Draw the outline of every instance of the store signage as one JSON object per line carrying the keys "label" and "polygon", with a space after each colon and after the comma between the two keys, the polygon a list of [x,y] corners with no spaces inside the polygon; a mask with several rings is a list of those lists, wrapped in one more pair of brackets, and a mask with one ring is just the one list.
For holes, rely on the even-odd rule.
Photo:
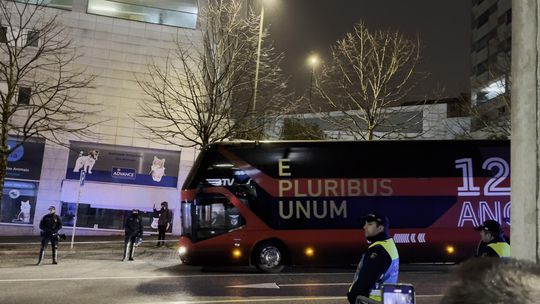
{"label": "store signage", "polygon": [[175,151],[102,144],[73,141],[70,145],[70,151],[66,173],[66,179],[79,179],[80,170],[85,170],[86,174],[85,179],[89,182],[95,181],[100,182],[131,184],[165,187],[177,187],[178,179],[178,173],[180,161],[180,151]]}

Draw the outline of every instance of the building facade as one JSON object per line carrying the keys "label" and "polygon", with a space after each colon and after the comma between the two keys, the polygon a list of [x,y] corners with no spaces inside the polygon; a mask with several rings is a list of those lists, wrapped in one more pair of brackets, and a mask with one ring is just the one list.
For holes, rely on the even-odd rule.
{"label": "building facade", "polygon": [[[510,98],[511,38],[512,12],[511,6],[512,0],[472,0],[471,30],[471,58],[472,68],[470,80],[471,84],[471,99],[474,106],[472,128],[477,131],[480,137],[494,133],[490,136],[497,136],[497,133],[508,133],[510,129],[509,119],[510,107]],[[486,128],[491,130],[481,130]]]}
{"label": "building facade", "polygon": [[[132,0],[119,1],[97,0],[46,0],[45,14],[57,15],[61,25],[68,29],[74,45],[81,56],[74,64],[85,69],[88,74],[97,76],[90,87],[82,89],[79,97],[91,104],[99,103],[103,108],[98,117],[89,118],[102,122],[93,126],[90,131],[95,135],[90,139],[68,137],[65,143],[69,148],[38,140],[24,144],[18,154],[13,152],[7,168],[12,170],[5,185],[1,208],[0,235],[39,235],[39,221],[51,205],[55,206],[64,223],[64,232],[70,235],[77,214],[76,234],[123,234],[123,221],[134,207],[142,211],[146,231],[154,232],[152,208],[154,204],[158,207],[162,201],[167,201],[173,213],[173,224],[170,233],[179,234],[181,229],[179,210],[179,190],[195,159],[196,150],[155,143],[147,138],[136,120],[141,115],[139,104],[146,96],[136,81],[148,75],[147,65],[151,62],[160,63],[175,49],[176,41],[196,44],[201,38],[198,28],[198,18],[202,3],[196,0],[166,1]],[[81,176],[84,167],[86,175]]]}
{"label": "building facade", "polygon": [[[440,101],[418,105],[391,107],[386,108],[388,115],[384,124],[374,129],[374,139],[382,138],[389,140],[404,139],[435,140],[460,138],[471,126],[471,118],[462,115],[460,106],[461,98],[449,98]],[[265,131],[271,139],[281,139],[284,125],[286,119],[298,120],[310,125],[314,125],[321,130],[325,138],[341,140],[359,140],[351,131],[355,128],[343,129],[342,124],[333,122],[349,118],[345,117],[344,113],[336,111],[327,113],[307,113],[284,116],[274,124],[268,125]],[[357,125],[365,126],[364,122],[359,118],[363,115],[357,110],[348,111],[349,117],[358,117]],[[358,127],[357,131],[362,130]]]}

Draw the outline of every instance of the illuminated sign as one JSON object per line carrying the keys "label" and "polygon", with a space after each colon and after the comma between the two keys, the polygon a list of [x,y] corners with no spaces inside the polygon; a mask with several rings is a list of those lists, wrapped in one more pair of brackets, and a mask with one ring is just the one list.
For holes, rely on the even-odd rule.
{"label": "illuminated sign", "polygon": [[135,180],[136,178],[136,170],[132,168],[123,168],[113,167],[112,170],[111,174],[113,178],[126,179]]}

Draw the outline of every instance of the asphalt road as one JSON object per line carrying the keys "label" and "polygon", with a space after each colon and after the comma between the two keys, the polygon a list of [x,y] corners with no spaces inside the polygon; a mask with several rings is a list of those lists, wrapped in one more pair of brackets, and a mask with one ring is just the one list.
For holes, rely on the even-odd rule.
{"label": "asphalt road", "polygon": [[[133,303],[137,304],[162,303],[326,303],[347,303],[345,295],[353,276],[354,268],[311,268],[289,267],[281,274],[262,274],[251,268],[204,268],[181,265],[172,249],[149,251],[136,255],[136,260],[132,262],[120,262],[121,254],[108,252],[100,253],[61,253],[59,265],[51,265],[49,257],[42,266],[35,266],[36,256],[26,255],[0,255],[0,303],[6,304],[29,303],[57,304],[68,303]],[[400,281],[414,284],[417,292],[417,303],[424,304],[438,303],[450,283],[452,275],[452,266],[402,266]]]}

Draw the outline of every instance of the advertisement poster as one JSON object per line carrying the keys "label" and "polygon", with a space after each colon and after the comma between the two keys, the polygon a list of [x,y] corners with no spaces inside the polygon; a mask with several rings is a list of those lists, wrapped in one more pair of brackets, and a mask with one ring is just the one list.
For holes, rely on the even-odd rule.
{"label": "advertisement poster", "polygon": [[178,179],[178,172],[180,160],[180,151],[175,151],[102,144],[72,141],[70,145],[70,151],[65,179],[79,180],[83,169],[85,172],[85,181],[91,181],[165,187],[177,187]]}
{"label": "advertisement poster", "polygon": [[[6,169],[6,178],[2,195],[2,201],[0,205],[0,222],[5,223],[29,225],[33,223],[36,205],[36,200],[42,166],[45,143],[44,139],[37,139],[31,138],[26,140],[23,144],[19,146],[8,156]],[[18,145],[20,141],[14,137],[7,140],[10,149]]]}
{"label": "advertisement poster", "polygon": [[[45,144],[44,140],[29,139],[13,151],[8,157],[6,177],[8,179],[19,179],[39,181],[42,167],[43,157]],[[14,147],[20,142],[15,139],[8,139],[8,147]]]}
{"label": "advertisement poster", "polygon": [[0,206],[0,222],[16,224],[32,224],[34,219],[38,183],[18,181],[10,181],[6,181],[1,205]]}

